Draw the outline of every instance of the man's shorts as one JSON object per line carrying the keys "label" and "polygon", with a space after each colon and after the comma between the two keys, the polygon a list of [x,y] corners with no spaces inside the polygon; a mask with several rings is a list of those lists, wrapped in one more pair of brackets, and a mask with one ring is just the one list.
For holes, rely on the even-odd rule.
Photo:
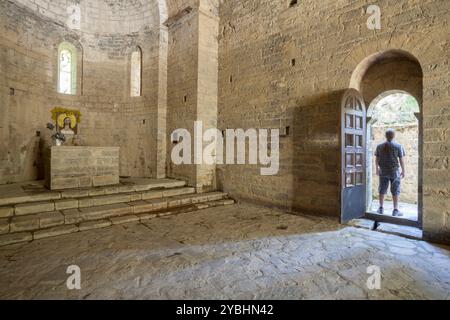
{"label": "man's shorts", "polygon": [[389,184],[391,185],[391,192],[393,196],[399,196],[401,192],[401,178],[400,176],[396,177],[390,177],[380,176],[379,179],[379,194],[384,195],[386,195],[388,190]]}

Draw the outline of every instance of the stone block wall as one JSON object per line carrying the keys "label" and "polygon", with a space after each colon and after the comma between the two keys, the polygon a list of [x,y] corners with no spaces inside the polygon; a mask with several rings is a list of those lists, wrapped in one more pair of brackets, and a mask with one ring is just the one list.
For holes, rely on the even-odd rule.
{"label": "stone block wall", "polygon": [[168,81],[167,98],[167,168],[169,176],[186,180],[193,186],[196,184],[196,167],[193,165],[174,165],[171,159],[171,152],[174,145],[171,135],[173,131],[180,128],[188,130],[193,138],[194,136],[194,122],[197,118],[198,60],[198,11],[194,11],[185,16],[169,27],[168,72]]}
{"label": "stone block wall", "polygon": [[[217,128],[218,96],[218,31],[219,27],[218,0],[202,1],[197,4],[190,3],[188,12],[184,14],[176,14],[170,21],[168,32],[169,36],[168,59],[167,124],[167,168],[169,176],[186,180],[191,185],[196,187],[198,192],[204,192],[216,190],[216,165],[192,164],[174,165],[171,157],[172,149],[175,145],[171,136],[175,129],[187,129],[191,136],[191,143],[192,151],[191,160],[194,161],[195,140],[194,129],[195,121],[202,121],[203,131],[213,128]],[[182,11],[188,7],[180,7]]]}
{"label": "stone block wall", "polygon": [[[29,180],[42,176],[42,149],[49,141],[45,127],[51,108],[58,105],[78,109],[84,114],[79,131],[91,146],[119,146],[121,150],[120,174],[130,176],[164,176],[166,168],[169,176],[184,179],[201,190],[213,188],[215,184],[237,198],[252,200],[306,213],[340,217],[340,103],[345,89],[356,86],[369,96],[384,88],[403,90],[423,87],[422,94],[412,93],[421,103],[423,126],[423,186],[424,230],[426,237],[444,240],[450,239],[449,145],[450,105],[449,77],[450,39],[450,2],[446,0],[371,1],[367,0],[303,0],[292,6],[290,1],[257,0],[225,1],[209,0],[110,1],[104,2],[61,0],[19,0],[0,2],[0,70],[3,74],[0,78],[0,183]],[[169,158],[173,145],[169,136],[175,128],[187,128],[192,133],[195,120],[202,120],[212,127],[217,122],[219,129],[289,128],[289,135],[280,138],[280,172],[274,176],[260,176],[259,166],[243,165],[199,166],[192,165],[174,166]],[[56,46],[63,40],[75,42],[83,48],[83,93],[75,96],[56,95]],[[368,58],[387,51],[407,53],[422,68],[420,78],[404,79],[410,68],[405,62],[398,74],[387,82],[380,81],[380,74],[374,74],[375,85],[360,83],[367,70],[362,67]],[[137,45],[143,49],[143,97],[130,99],[127,88],[129,49]],[[80,3],[82,7],[81,30],[67,27],[68,13],[62,9],[69,3]],[[382,30],[368,30],[366,8],[373,4],[379,5],[382,15]],[[165,26],[159,20],[163,15],[171,22]]]}
{"label": "stone block wall", "polygon": [[[450,241],[449,214],[450,202],[449,183],[449,136],[446,132],[450,124],[449,113],[450,36],[448,23],[450,16],[450,2],[440,0],[419,0],[391,2],[386,0],[372,1],[362,0],[322,1],[306,0],[290,6],[291,1],[247,0],[241,2],[227,1],[221,2],[220,13],[219,64],[219,127],[234,128],[290,126],[291,135],[281,139],[280,172],[276,177],[261,177],[253,166],[220,166],[219,171],[219,184],[233,196],[318,214],[327,214],[339,218],[340,206],[340,150],[339,145],[340,105],[343,92],[350,87],[355,71],[364,60],[374,54],[389,50],[402,50],[417,58],[423,71],[424,165],[424,232],[426,237]],[[377,4],[382,12],[382,30],[369,30],[366,25],[369,16],[366,12],[367,6]],[[409,81],[398,77],[398,83]]]}

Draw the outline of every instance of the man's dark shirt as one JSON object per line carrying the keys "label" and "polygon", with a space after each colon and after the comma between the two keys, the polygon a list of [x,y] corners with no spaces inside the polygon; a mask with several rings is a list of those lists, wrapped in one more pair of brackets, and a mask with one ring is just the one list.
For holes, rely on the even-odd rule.
{"label": "man's dark shirt", "polygon": [[399,144],[395,142],[385,142],[385,143],[378,145],[376,150],[375,155],[378,159],[378,163],[380,168],[380,176],[385,177],[389,177],[393,178],[399,176],[399,158],[404,158],[405,154],[404,148]]}

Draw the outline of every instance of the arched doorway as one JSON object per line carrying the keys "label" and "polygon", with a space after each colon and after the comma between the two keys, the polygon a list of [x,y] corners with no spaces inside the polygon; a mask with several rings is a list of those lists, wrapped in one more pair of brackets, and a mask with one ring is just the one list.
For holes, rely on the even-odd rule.
{"label": "arched doorway", "polygon": [[[379,207],[379,196],[377,191],[379,182],[375,169],[375,160],[374,155],[377,145],[385,141],[385,132],[389,129],[394,129],[396,133],[396,142],[402,145],[406,153],[404,160],[406,167],[406,175],[402,182],[402,192],[400,200],[399,208],[403,216],[398,219],[406,219],[413,222],[419,223],[419,137],[419,129],[421,125],[420,110],[419,104],[415,98],[407,92],[399,90],[391,90],[381,94],[371,102],[368,108],[367,117],[366,172],[367,189],[366,198],[367,212],[370,214],[376,214]],[[385,214],[388,214],[393,211],[393,206],[392,197],[388,194],[387,198],[384,203]]]}
{"label": "arched doorway", "polygon": [[[352,75],[349,87],[357,92],[362,98],[367,111],[365,142],[365,188],[366,211],[358,216],[365,216],[378,221],[384,221],[418,227],[422,227],[423,197],[422,191],[423,155],[423,130],[422,115],[423,75],[421,66],[417,59],[409,53],[401,50],[388,50],[372,54],[358,64]],[[385,99],[391,94],[406,94],[416,102],[416,108],[413,113],[416,120],[417,130],[417,181],[417,198],[416,202],[417,210],[417,219],[396,219],[391,216],[378,217],[370,212],[373,198],[373,188],[374,180],[372,174],[373,144],[371,135],[367,134],[367,130],[373,130],[373,112],[380,103],[386,103]],[[341,210],[342,221],[346,220],[344,211],[347,206],[343,195]],[[395,128],[396,124],[403,128],[402,124],[395,120],[389,124]],[[342,178],[346,174],[343,166],[341,172]],[[343,182],[342,194],[345,195],[345,186]],[[345,124],[343,117],[340,123]],[[385,125],[382,121],[378,123]]]}

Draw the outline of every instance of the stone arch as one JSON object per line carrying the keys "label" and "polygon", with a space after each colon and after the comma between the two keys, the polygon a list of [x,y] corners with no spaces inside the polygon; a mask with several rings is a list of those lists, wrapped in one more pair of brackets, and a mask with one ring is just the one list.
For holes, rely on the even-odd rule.
{"label": "stone arch", "polygon": [[[359,62],[352,73],[349,86],[361,92],[368,109],[368,115],[367,136],[371,131],[371,126],[373,122],[369,115],[376,102],[389,95],[396,92],[404,92],[414,97],[418,103],[420,110],[416,115],[419,126],[419,141],[418,188],[418,226],[422,226],[423,216],[423,123],[423,80],[424,76],[422,67],[418,59],[411,53],[407,51],[399,49],[389,49],[376,52],[366,57]],[[367,166],[366,171],[367,185],[371,186],[371,175],[372,155],[373,151],[367,146],[366,152]],[[368,208],[371,203],[372,196],[369,186],[367,190]]]}
{"label": "stone arch", "polygon": [[[399,93],[405,94],[413,96],[416,100],[418,102],[418,101],[416,97],[411,93],[408,91],[396,89],[395,90],[391,90],[385,91],[384,92],[380,94],[367,105],[367,116],[370,117],[373,111],[373,110],[381,100],[388,96]],[[422,106],[418,103],[419,107],[419,113]]]}
{"label": "stone arch", "polygon": [[[443,73],[443,70],[427,68],[430,65],[448,55],[444,47],[438,45],[442,40],[438,32],[433,32],[424,37],[422,33],[415,32],[411,33],[402,32],[400,30],[390,33],[377,33],[354,46],[351,46],[343,57],[341,63],[342,67],[339,72],[344,75],[341,79],[339,86],[343,89],[349,88],[348,81],[350,81],[350,87],[355,88],[353,79],[357,71],[361,70],[362,64],[365,60],[387,51],[399,51],[413,56],[423,68],[424,78],[425,83],[429,77],[435,77],[439,72]],[[428,109],[428,104],[431,103],[431,99],[424,99],[424,104]],[[429,95],[425,90],[424,95]]]}
{"label": "stone arch", "polygon": [[[362,92],[363,90],[364,78],[368,76],[368,74],[373,67],[383,64],[392,63],[398,64],[400,61],[412,65],[416,65],[417,69],[413,75],[422,78],[423,74],[421,65],[419,61],[415,56],[408,52],[403,50],[395,49],[391,49],[389,50],[381,51],[370,55],[365,58],[357,65],[352,74],[350,81],[349,87],[357,90]],[[414,92],[409,92],[417,98],[420,98],[418,93]],[[374,96],[375,98],[378,94]]]}

